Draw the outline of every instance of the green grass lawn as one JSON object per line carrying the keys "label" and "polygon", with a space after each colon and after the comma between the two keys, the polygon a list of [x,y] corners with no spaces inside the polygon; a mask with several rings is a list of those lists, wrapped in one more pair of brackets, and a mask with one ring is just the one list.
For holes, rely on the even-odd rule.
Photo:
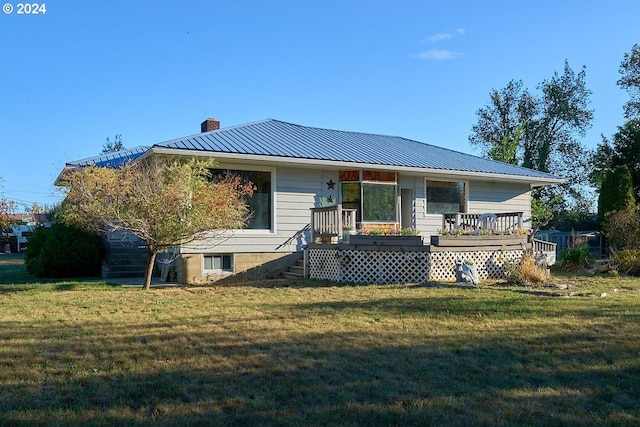
{"label": "green grass lawn", "polygon": [[[97,282],[60,281],[39,283],[26,274],[20,256],[0,254],[0,425],[278,425],[282,426],[325,425],[640,425],[640,280],[627,278],[554,277],[554,283],[568,284],[570,289],[510,287],[496,283],[470,288],[448,285],[386,285],[350,286],[319,282],[268,281],[219,286],[156,289],[145,291]],[[572,291],[578,296],[562,297]]]}

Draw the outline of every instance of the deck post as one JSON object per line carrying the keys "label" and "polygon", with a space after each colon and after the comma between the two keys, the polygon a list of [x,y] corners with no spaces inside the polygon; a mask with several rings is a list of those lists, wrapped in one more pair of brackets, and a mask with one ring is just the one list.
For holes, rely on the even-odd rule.
{"label": "deck post", "polygon": [[341,204],[337,204],[337,216],[336,221],[337,219],[337,224],[334,224],[334,226],[337,226],[337,231],[338,241],[341,241],[343,238],[342,210],[342,206]]}

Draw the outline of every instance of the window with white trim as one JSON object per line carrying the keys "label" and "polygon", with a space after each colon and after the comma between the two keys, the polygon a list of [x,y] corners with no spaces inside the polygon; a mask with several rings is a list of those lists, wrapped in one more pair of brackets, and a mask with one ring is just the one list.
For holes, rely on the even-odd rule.
{"label": "window with white trim", "polygon": [[211,255],[203,255],[203,269],[205,273],[218,272],[233,272],[232,254],[213,254]]}
{"label": "window with white trim", "polygon": [[243,229],[262,230],[270,230],[272,226],[272,172],[264,171],[231,170],[223,169],[213,169],[211,173],[215,176],[229,173],[238,176],[245,182],[251,182],[253,185],[253,195],[246,197],[246,202],[251,216]]}

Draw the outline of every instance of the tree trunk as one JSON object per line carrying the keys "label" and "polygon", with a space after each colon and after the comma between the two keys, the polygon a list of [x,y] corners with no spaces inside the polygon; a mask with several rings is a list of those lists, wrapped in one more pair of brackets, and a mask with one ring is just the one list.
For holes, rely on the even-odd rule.
{"label": "tree trunk", "polygon": [[157,251],[149,250],[149,258],[145,274],[144,280],[143,289],[147,290],[150,289],[151,281],[155,262],[156,256],[158,252]]}

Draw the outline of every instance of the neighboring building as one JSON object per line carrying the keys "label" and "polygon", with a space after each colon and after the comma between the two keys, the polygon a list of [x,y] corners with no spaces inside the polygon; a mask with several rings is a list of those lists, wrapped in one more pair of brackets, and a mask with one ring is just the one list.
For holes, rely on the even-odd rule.
{"label": "neighboring building", "polygon": [[[8,239],[9,251],[12,252],[21,252],[26,250],[29,238],[33,232],[36,226],[46,226],[50,225],[46,214],[42,213],[25,213],[21,214],[7,214],[7,216],[12,223],[9,228],[11,231],[3,236]],[[0,249],[1,250],[7,251],[6,247],[0,248]]]}
{"label": "neighboring building", "polygon": [[411,228],[419,230],[424,238],[437,234],[442,227],[444,213],[495,213],[520,212],[524,227],[531,228],[531,188],[559,183],[561,179],[549,174],[466,154],[400,137],[308,127],[271,119],[220,129],[218,120],[209,119],[201,124],[202,133],[155,144],[68,163],[65,170],[93,164],[116,167],[124,162],[158,154],[215,158],[221,170],[232,170],[255,183],[255,192],[249,203],[254,216],[244,230],[235,231],[223,240],[202,240],[179,247],[178,280],[184,283],[212,280],[239,274],[250,277],[265,277],[278,274],[297,259],[310,242],[310,209],[339,204],[345,209],[355,209],[357,228]]}
{"label": "neighboring building", "polygon": [[570,231],[548,230],[539,230],[536,234],[536,238],[549,242],[555,243],[559,252],[571,247],[579,246],[585,244],[589,247],[590,252],[596,259],[605,258],[609,255],[606,240],[604,236],[600,232],[591,230],[585,231]]}

